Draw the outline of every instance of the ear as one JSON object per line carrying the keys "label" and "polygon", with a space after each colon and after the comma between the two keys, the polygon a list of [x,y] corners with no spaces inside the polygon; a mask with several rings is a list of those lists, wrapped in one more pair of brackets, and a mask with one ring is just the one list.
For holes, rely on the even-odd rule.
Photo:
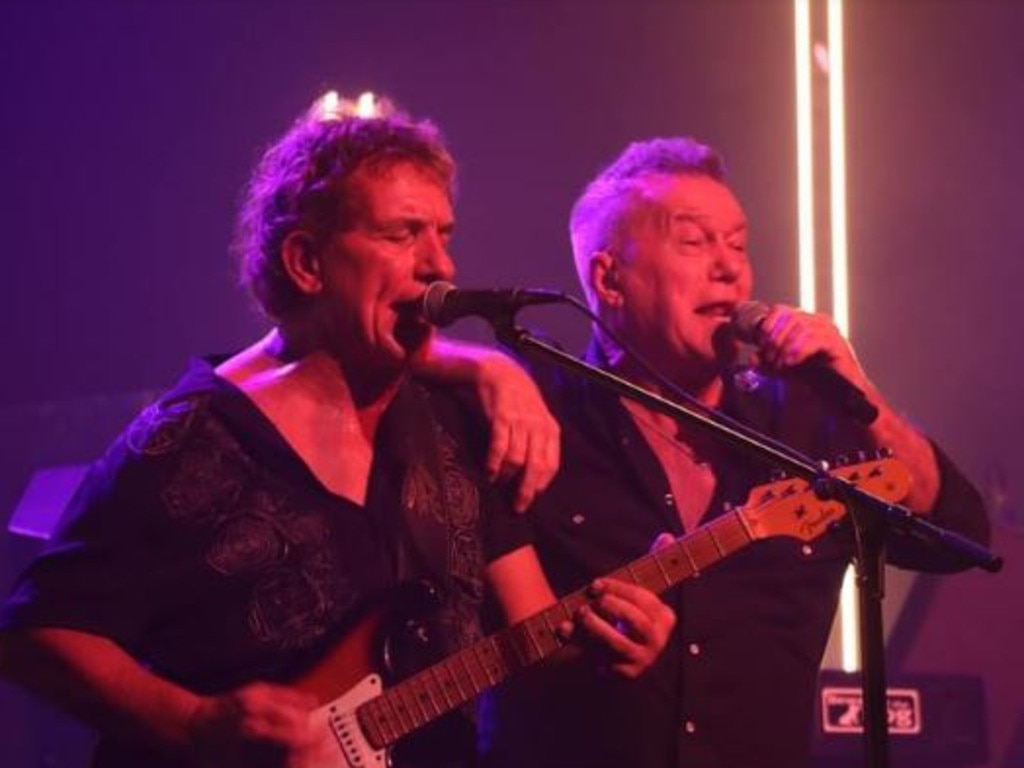
{"label": "ear", "polygon": [[609,307],[617,308],[622,306],[624,299],[621,289],[619,265],[617,259],[607,251],[600,251],[592,254],[589,265],[589,277],[591,289],[599,304]]}
{"label": "ear", "polygon": [[299,291],[305,294],[312,295],[317,293],[323,288],[320,259],[314,249],[312,236],[303,230],[296,230],[289,233],[282,242],[281,251],[282,266],[285,272]]}

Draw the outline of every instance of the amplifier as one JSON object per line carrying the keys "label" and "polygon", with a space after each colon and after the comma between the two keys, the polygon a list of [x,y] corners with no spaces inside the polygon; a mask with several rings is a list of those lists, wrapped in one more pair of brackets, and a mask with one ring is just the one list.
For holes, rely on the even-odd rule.
{"label": "amplifier", "polygon": [[[984,687],[981,678],[976,676],[947,674],[889,674],[887,678],[887,696],[890,764],[895,768],[966,768],[985,764],[989,758]],[[818,768],[863,767],[864,717],[860,675],[824,669],[819,678],[812,752],[814,765]]]}

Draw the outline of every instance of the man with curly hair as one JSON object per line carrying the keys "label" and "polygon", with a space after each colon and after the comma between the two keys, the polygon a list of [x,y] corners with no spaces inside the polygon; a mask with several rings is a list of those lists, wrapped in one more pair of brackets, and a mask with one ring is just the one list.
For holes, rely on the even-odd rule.
{"label": "man with curly hair", "polygon": [[[429,580],[436,587],[439,610],[412,633],[413,646],[425,629],[447,653],[477,639],[485,574],[512,622],[553,600],[530,547],[507,547],[487,566],[491,522],[506,512],[503,493],[482,478],[461,413],[449,397],[409,379],[413,368],[475,383],[485,401],[496,400],[490,468],[498,476],[528,460],[518,502],[522,507],[551,474],[558,443],[554,427],[524,443],[504,412],[538,413],[528,388],[516,383],[508,405],[509,362],[445,354],[417,308],[427,284],[454,276],[450,255],[455,167],[434,126],[394,112],[365,116],[330,96],[318,102],[264,156],[252,177],[237,233],[243,280],[274,327],[265,337],[230,357],[196,360],[179,384],[142,413],[95,466],[52,543],[19,582],[2,615],[0,666],[6,676],[49,698],[102,731],[96,766],[316,767],[343,765],[332,735],[310,714],[331,699],[307,675],[358,622],[366,604],[398,583]],[[673,615],[653,594],[611,582],[595,600],[607,622],[591,610],[578,617],[578,624],[608,645],[625,674],[639,674],[666,639]],[[398,765],[465,766],[473,761],[474,733],[469,711],[460,710],[397,750]],[[623,622],[635,629],[626,636],[613,625]]]}

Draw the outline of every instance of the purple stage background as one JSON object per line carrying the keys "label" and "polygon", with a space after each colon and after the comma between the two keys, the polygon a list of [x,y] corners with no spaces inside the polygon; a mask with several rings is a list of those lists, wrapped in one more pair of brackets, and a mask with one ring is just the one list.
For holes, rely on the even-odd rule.
{"label": "purple stage background", "polygon": [[[632,138],[689,133],[722,149],[751,221],[759,297],[769,301],[796,301],[795,132],[791,0],[179,0],[7,0],[0,9],[0,204],[4,235],[0,297],[4,365],[0,383],[0,513],[5,524],[35,468],[89,461],[148,394],[173,382],[190,354],[238,349],[264,329],[235,284],[227,247],[240,190],[261,150],[322,90],[385,92],[411,112],[438,121],[462,165],[455,253],[462,286],[541,286],[576,291],[564,221],[583,182]],[[894,577],[888,614],[898,633],[889,665],[907,671],[980,675],[986,683],[992,767],[1024,765],[1024,621],[1021,608],[1024,514],[1019,497],[1024,403],[1016,385],[1024,376],[1017,321],[1024,269],[1024,5],[1013,0],[849,0],[847,18],[852,337],[867,368],[893,401],[946,446],[991,499],[998,549],[1009,561],[1000,576],[973,574],[940,582]],[[8,768],[81,766],[84,737],[7,686],[0,686],[0,764]],[[563,311],[539,310],[523,317],[578,350],[587,335],[584,323]],[[0,586],[4,591],[38,543],[1,533]],[[897,615],[906,594],[918,602],[912,619]],[[465,334],[486,339],[484,329],[469,322]]]}

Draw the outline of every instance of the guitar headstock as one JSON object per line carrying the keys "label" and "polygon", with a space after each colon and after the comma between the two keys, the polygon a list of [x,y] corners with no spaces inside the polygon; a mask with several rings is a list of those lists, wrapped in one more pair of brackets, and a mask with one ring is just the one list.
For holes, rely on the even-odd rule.
{"label": "guitar headstock", "polygon": [[[816,539],[847,514],[845,507],[837,501],[819,499],[806,480],[792,478],[757,486],[750,493],[746,503],[739,511],[755,539],[777,536],[787,536],[806,541]],[[867,492],[891,502],[897,502],[905,498],[910,489],[911,477],[907,468],[896,459],[885,457],[831,469],[829,474],[842,479]]]}

